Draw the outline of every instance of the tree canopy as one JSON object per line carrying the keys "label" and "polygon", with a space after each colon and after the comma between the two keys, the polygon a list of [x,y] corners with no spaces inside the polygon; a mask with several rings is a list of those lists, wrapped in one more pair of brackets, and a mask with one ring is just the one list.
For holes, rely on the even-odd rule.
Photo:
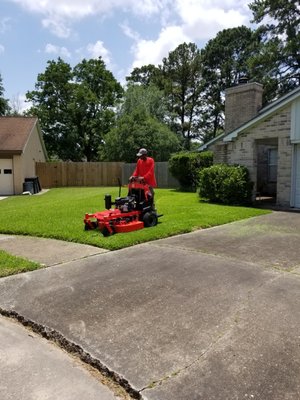
{"label": "tree canopy", "polygon": [[50,156],[65,160],[79,161],[84,160],[90,161],[97,160],[100,146],[106,134],[114,122],[114,109],[123,92],[121,85],[116,81],[111,72],[107,70],[102,59],[84,60],[73,68],[60,58],[56,61],[49,61],[45,73],[38,74],[38,81],[35,86],[36,90],[27,93],[27,99],[33,103],[30,113],[39,116],[44,135],[46,146]]}
{"label": "tree canopy", "polygon": [[273,79],[274,93],[278,86],[277,94],[282,94],[300,85],[300,55],[299,51],[300,35],[300,2],[295,0],[254,0],[249,6],[253,13],[253,21],[261,25],[261,30],[264,34],[265,50],[259,59],[258,64],[263,65],[270,79]]}
{"label": "tree canopy", "polygon": [[9,100],[4,98],[4,91],[3,82],[1,74],[0,75],[0,116],[3,116],[9,113],[10,111]]}
{"label": "tree canopy", "polygon": [[153,65],[153,64],[149,64],[138,68],[134,68],[130,75],[126,77],[126,81],[130,84],[134,84],[138,83],[142,85],[147,86],[151,84],[157,84],[160,78],[161,73],[160,72],[159,68]]}
{"label": "tree canopy", "polygon": [[190,149],[191,139],[199,137],[199,119],[202,99],[201,94],[202,91],[201,78],[202,80],[200,51],[194,43],[183,43],[173,51],[169,53],[168,57],[164,58],[161,69],[162,71],[162,83],[164,92],[168,100],[169,109],[173,117],[170,123],[170,128],[182,137],[186,149]]}
{"label": "tree canopy", "polygon": [[126,91],[125,91],[120,111],[121,114],[129,114],[138,108],[143,109],[145,113],[147,113],[161,122],[165,122],[168,118],[168,112],[167,101],[162,90],[160,90],[155,84],[149,83],[151,84],[145,86],[141,85],[129,84]]}
{"label": "tree canopy", "polygon": [[254,54],[258,53],[261,47],[260,38],[255,32],[244,26],[226,29],[219,32],[214,39],[210,40],[201,52],[202,70],[202,82],[204,103],[202,109],[201,128],[203,141],[209,140],[221,133],[224,127],[224,99],[225,89],[238,83],[241,77],[247,76],[248,78],[253,76],[251,69],[251,60]]}
{"label": "tree canopy", "polygon": [[180,141],[177,135],[169,129],[164,120],[167,111],[164,104],[164,98],[162,92],[157,88],[153,86],[142,86],[130,85],[127,90],[114,127],[106,136],[103,148],[103,152],[105,160],[132,162],[136,161],[136,154],[139,148],[143,147],[147,148],[150,154],[155,157],[156,161],[167,161],[171,154],[180,149]]}

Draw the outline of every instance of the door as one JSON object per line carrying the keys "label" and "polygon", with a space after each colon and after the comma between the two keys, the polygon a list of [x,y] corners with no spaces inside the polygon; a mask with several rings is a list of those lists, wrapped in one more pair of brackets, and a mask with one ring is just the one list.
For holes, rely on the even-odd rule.
{"label": "door", "polygon": [[13,160],[11,159],[0,159],[0,195],[10,195],[14,194],[13,175]]}
{"label": "door", "polygon": [[298,144],[299,145],[295,145],[294,158],[294,188],[295,202],[294,206],[297,208],[300,208],[300,145]]}

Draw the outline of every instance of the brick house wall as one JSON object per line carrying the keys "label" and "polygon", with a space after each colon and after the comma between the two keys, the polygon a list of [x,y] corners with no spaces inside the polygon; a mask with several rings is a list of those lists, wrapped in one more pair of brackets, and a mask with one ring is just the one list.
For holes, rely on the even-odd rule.
{"label": "brick house wall", "polygon": [[278,162],[277,185],[277,204],[284,207],[290,205],[292,166],[292,156],[293,148],[290,141],[291,123],[291,106],[288,106],[249,129],[240,134],[233,141],[226,144],[218,142],[212,144],[211,149],[214,153],[214,163],[226,163],[230,165],[239,164],[246,166],[249,170],[251,179],[254,183],[254,194],[258,191],[257,182],[257,163],[258,155],[257,153],[258,143],[264,140],[274,142],[278,143]]}

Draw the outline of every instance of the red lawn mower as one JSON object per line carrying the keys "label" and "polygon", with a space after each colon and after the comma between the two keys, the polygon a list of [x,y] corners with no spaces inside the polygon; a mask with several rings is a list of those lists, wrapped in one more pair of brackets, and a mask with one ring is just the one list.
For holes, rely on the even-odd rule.
{"label": "red lawn mower", "polygon": [[[158,215],[154,206],[153,197],[149,188],[149,187],[142,178],[134,177],[129,181],[128,190],[128,195],[125,197],[120,197],[121,191],[121,185],[120,188],[119,195],[113,203],[110,194],[106,194],[104,199],[106,211],[96,212],[92,214],[88,213],[84,217],[85,230],[98,229],[105,236],[109,236],[116,233],[122,233],[142,229],[145,227],[152,227],[157,225],[158,219],[161,215]],[[112,204],[116,207],[112,209]]]}

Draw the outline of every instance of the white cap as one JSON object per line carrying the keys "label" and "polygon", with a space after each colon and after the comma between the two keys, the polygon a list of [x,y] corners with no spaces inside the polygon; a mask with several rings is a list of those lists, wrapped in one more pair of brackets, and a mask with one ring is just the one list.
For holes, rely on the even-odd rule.
{"label": "white cap", "polygon": [[143,155],[147,155],[147,150],[145,148],[141,148],[137,154],[138,158],[139,157]]}

